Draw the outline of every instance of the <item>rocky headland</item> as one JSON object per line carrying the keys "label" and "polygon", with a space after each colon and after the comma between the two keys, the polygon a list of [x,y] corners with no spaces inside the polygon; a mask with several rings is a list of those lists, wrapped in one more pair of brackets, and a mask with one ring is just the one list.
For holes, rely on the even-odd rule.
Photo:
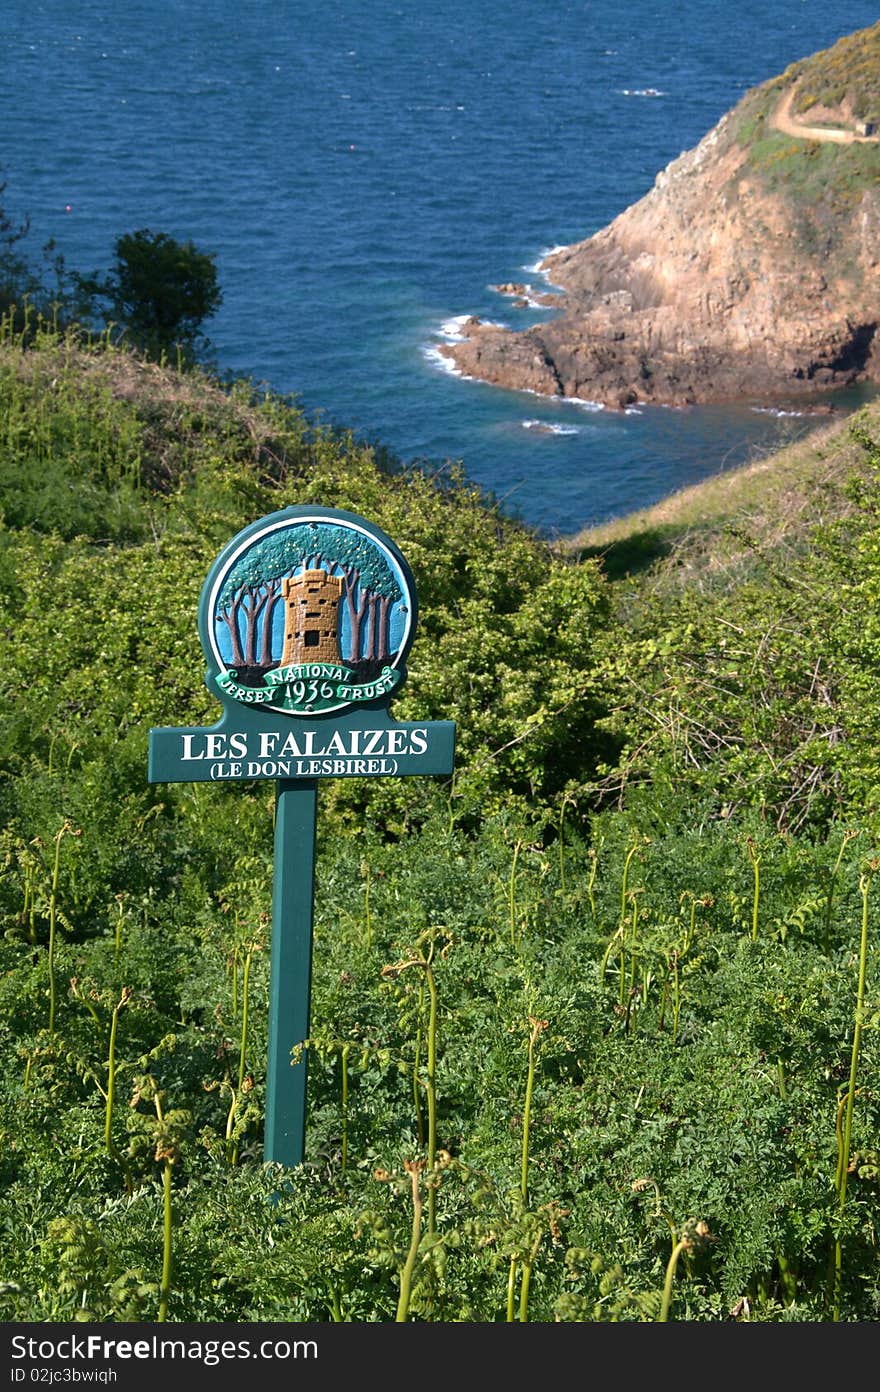
{"label": "rocky headland", "polygon": [[518,332],[470,317],[462,326],[460,340],[440,349],[462,373],[490,383],[554,396],[583,398],[621,409],[639,402],[679,405],[710,401],[795,399],[861,381],[880,380],[880,23],[839,40],[833,47],[792,65],[781,75],[751,90],[699,143],[659,172],[652,190],[593,236],[549,255],[539,267],[552,288],[540,302],[530,287],[507,283],[494,288],[520,302],[555,307],[554,317]]}

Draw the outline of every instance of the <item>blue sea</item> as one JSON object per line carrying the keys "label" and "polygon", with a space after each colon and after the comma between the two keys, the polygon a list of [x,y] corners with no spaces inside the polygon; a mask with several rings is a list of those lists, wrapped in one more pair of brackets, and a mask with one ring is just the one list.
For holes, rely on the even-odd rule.
{"label": "blue sea", "polygon": [[820,418],[725,407],[616,413],[486,386],[444,371],[435,351],[468,313],[523,327],[547,312],[515,308],[490,287],[511,280],[544,288],[534,266],[548,249],[591,235],[649,190],[659,169],[699,140],[747,89],[879,17],[869,0],[737,0],[553,0],[432,0],[209,0],[2,0],[0,7],[3,207],[12,218],[31,217],[30,252],[53,238],[69,267],[86,272],[109,268],[117,235],[143,228],[169,233],[215,255],[224,305],[206,327],[218,369],[294,397],[310,416],[382,445],[401,459],[441,470],[454,460],[510,513],[551,537],[626,513],[826,423]]}

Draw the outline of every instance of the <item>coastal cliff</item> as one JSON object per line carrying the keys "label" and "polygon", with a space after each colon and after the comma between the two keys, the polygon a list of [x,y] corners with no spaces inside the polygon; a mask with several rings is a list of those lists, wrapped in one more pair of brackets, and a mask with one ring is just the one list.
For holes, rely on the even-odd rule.
{"label": "coastal cliff", "polygon": [[[552,318],[519,332],[470,318],[461,329],[461,339],[440,349],[460,372],[492,384],[557,396],[585,398],[619,408],[639,402],[679,405],[704,401],[795,398],[860,381],[880,380],[880,23],[852,34],[752,90],[691,150],[683,153],[658,174],[652,190],[593,236],[548,255],[539,268],[559,294],[542,296],[554,306]],[[503,294],[527,294],[528,287],[501,285]]]}

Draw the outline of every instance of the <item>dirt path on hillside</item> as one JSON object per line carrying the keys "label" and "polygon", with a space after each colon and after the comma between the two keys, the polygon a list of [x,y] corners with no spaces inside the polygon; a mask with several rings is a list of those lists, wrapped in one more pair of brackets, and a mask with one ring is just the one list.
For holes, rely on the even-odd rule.
{"label": "dirt path on hillside", "polygon": [[792,87],[785,94],[770,117],[770,125],[783,133],[800,138],[838,143],[880,143],[880,135],[859,135],[854,131],[841,128],[807,126],[800,123],[791,116],[791,106],[796,90]]}

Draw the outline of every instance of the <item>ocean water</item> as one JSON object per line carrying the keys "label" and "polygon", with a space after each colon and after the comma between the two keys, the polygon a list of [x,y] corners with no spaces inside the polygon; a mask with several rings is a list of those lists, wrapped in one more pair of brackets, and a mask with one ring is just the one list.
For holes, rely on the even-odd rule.
{"label": "ocean water", "polygon": [[540,309],[517,310],[490,287],[506,280],[542,286],[534,268],[547,249],[589,236],[649,190],[659,169],[698,141],[748,88],[879,17],[869,0],[776,0],[683,0],[570,0],[435,1],[282,0],[1,0],[0,116],[5,211],[32,220],[27,247],[35,256],[50,237],[72,269],[106,270],[118,234],[143,228],[169,233],[214,253],[225,303],[206,327],[219,369],[291,395],[311,415],[387,447],[403,460],[441,469],[454,460],[508,511],[548,535],[564,534],[639,507],[825,423],[817,417],[719,407],[615,413],[498,389],[456,377],[442,366],[435,350],[470,312],[521,327],[543,317]]}

